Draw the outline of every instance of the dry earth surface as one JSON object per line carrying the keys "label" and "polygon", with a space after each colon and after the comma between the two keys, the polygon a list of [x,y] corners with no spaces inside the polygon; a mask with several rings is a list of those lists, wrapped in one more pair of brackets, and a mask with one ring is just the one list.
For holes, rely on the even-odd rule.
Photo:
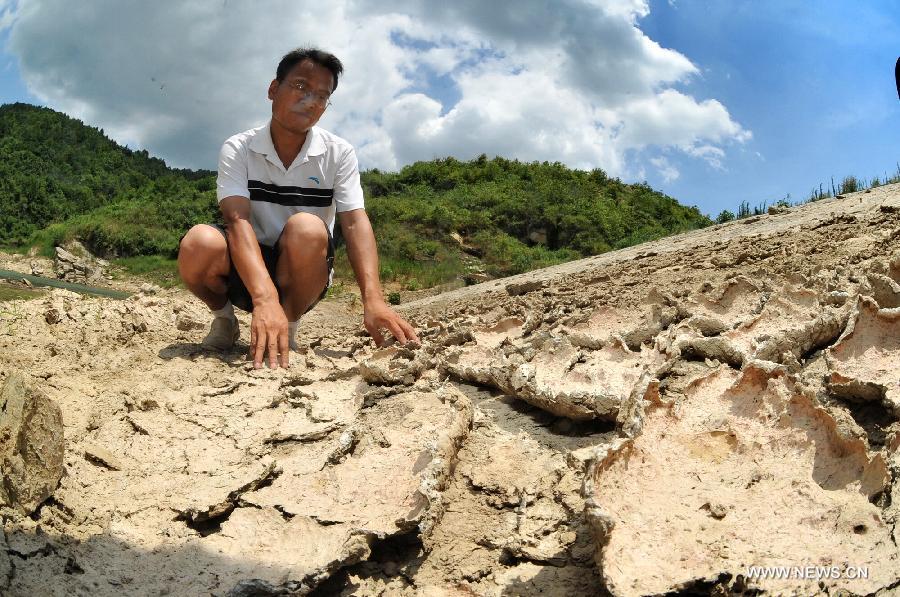
{"label": "dry earth surface", "polygon": [[[209,314],[185,292],[147,287],[122,302],[52,290],[37,299],[0,302],[0,459],[4,476],[0,494],[0,595],[421,595],[896,594],[900,589],[900,188],[896,185],[738,221],[513,278],[480,284],[405,304],[400,309],[420,329],[421,346],[376,348],[362,331],[357,303],[327,300],[301,322],[301,347],[288,370],[254,370],[246,361],[247,317],[239,347],[224,355],[200,350]],[[790,578],[750,578],[749,567],[787,566]],[[29,258],[5,254],[0,269],[30,271]]]}

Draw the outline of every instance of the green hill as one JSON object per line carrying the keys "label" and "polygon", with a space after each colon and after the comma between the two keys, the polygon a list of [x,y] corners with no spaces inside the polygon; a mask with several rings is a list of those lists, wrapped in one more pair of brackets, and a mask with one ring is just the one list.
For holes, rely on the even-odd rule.
{"label": "green hill", "polygon": [[608,178],[602,170],[583,171],[570,169],[559,163],[524,163],[514,160],[481,157],[465,163],[453,158],[412,164],[395,173],[388,174],[373,170],[363,175],[369,211],[381,235],[394,239],[404,257],[427,262],[456,233],[464,238],[470,253],[480,255],[488,272],[499,277],[632,245],[664,236],[709,225],[711,221],[694,207],[689,208],[643,184],[626,184],[617,179]]}
{"label": "green hill", "polygon": [[[508,275],[709,225],[709,218],[642,184],[626,184],[597,169],[589,172],[570,169],[558,163],[529,163],[483,156],[468,163],[451,158],[411,164],[395,174],[373,170],[361,173],[369,212],[378,237],[384,279],[399,281],[411,289],[450,281],[475,268],[496,276]],[[101,256],[117,258],[148,256],[154,264],[175,258],[179,236],[193,224],[218,220],[214,172],[171,169],[160,159],[118,145],[101,131],[53,110],[22,104],[0,105],[0,246],[19,248],[38,245],[46,251],[70,238],[78,238]],[[350,271],[339,248],[338,274],[350,275]]]}
{"label": "green hill", "polygon": [[148,156],[147,151],[134,151],[120,146],[105,136],[102,131],[50,109],[23,104],[0,105],[0,245],[13,246],[37,242],[48,244],[74,236],[80,237],[101,254],[122,256],[148,254],[171,255],[180,235],[178,231],[195,222],[209,219],[216,214],[213,173],[170,169],[162,160]]}

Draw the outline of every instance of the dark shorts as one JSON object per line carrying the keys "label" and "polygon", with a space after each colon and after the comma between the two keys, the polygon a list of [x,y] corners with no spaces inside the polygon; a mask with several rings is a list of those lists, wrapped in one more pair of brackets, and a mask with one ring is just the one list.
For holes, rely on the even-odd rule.
{"label": "dark shorts", "polygon": [[[231,264],[227,284],[227,296],[234,306],[248,312],[253,312],[253,304],[252,299],[244,283],[241,279],[232,261]],[[281,298],[281,290],[277,282],[276,269],[279,256],[279,242],[276,241],[275,246],[271,247],[260,243],[259,247],[268,272]],[[326,225],[326,231],[328,235],[328,247],[326,261],[328,269],[328,280],[325,287],[320,295],[312,305],[305,312],[312,310],[325,296],[331,284],[335,251],[335,247],[333,238]],[[227,244],[227,236],[223,227],[215,224],[209,225],[218,230],[225,238]]]}

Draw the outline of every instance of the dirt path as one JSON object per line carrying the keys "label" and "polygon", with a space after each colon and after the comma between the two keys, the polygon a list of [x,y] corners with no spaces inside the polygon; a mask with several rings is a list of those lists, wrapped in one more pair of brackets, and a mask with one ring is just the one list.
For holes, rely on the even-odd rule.
{"label": "dirt path", "polygon": [[[220,356],[198,348],[209,318],[199,303],[180,291],[146,289],[124,302],[54,290],[36,300],[0,304],[0,382],[17,375],[60,406],[65,443],[62,478],[51,497],[31,516],[6,507],[0,539],[0,593],[12,595],[239,595],[324,594],[397,595],[632,595],[760,589],[777,594],[845,590],[852,594],[887,594],[900,586],[897,518],[900,499],[900,185],[790,209],[787,213],[755,217],[507,279],[464,288],[401,306],[421,331],[422,347],[376,349],[361,331],[359,306],[348,300],[326,301],[301,322],[301,350],[288,371],[253,370],[246,361],[247,319],[238,350]],[[747,578],[751,567],[787,567],[784,579]],[[3,255],[0,268],[25,272],[27,258]]]}

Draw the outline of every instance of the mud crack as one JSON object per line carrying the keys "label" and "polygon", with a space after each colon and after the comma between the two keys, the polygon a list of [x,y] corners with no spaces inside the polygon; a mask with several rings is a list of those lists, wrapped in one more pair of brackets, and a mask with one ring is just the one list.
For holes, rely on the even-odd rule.
{"label": "mud crack", "polygon": [[220,531],[223,522],[227,520],[232,513],[239,505],[244,494],[269,486],[282,472],[275,462],[271,462],[266,468],[261,476],[230,492],[225,500],[217,504],[212,505],[203,510],[191,508],[179,512],[173,520],[184,521],[186,525],[204,537]]}

